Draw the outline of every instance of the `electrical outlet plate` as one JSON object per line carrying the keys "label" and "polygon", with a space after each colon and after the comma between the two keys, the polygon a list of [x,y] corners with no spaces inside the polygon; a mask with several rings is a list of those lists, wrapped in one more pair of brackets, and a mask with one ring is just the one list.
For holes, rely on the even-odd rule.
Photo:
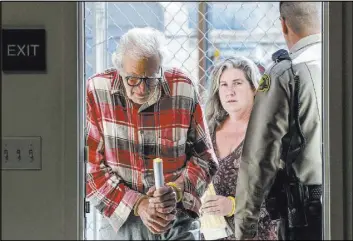
{"label": "electrical outlet plate", "polygon": [[2,147],[1,151],[2,157],[2,170],[41,170],[42,166],[41,159],[41,137],[2,137]]}

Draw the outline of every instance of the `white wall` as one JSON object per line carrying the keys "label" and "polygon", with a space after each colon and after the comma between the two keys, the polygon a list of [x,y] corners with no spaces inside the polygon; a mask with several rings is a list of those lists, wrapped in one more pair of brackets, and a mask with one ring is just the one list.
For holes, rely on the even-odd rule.
{"label": "white wall", "polygon": [[18,74],[8,75],[2,74],[2,136],[42,136],[42,171],[2,171],[2,239],[77,239],[77,126],[76,122],[77,100],[77,49],[76,45],[77,31],[77,8],[75,2],[4,2],[2,6],[2,26],[28,27],[33,26],[43,26],[47,32],[47,74]]}

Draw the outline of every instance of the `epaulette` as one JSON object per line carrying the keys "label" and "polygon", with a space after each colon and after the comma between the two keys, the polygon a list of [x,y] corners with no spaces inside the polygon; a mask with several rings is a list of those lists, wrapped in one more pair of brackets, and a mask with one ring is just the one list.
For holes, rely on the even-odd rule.
{"label": "epaulette", "polygon": [[276,63],[280,62],[284,60],[290,60],[290,57],[288,51],[284,49],[281,49],[277,51],[272,55],[272,60]]}

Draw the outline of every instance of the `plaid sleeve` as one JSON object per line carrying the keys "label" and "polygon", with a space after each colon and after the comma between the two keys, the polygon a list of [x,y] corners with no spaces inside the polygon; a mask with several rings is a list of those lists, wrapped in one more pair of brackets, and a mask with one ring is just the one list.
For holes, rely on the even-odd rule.
{"label": "plaid sleeve", "polygon": [[94,91],[90,91],[88,86],[86,103],[87,109],[87,120],[86,128],[88,152],[88,162],[91,169],[87,172],[86,183],[86,195],[89,200],[98,210],[101,213],[108,218],[113,228],[118,231],[128,217],[132,210],[136,201],[143,195],[131,189],[124,185],[123,180],[105,163],[105,155],[104,144],[101,120],[100,108],[97,108],[97,96]]}
{"label": "plaid sleeve", "polygon": [[184,182],[184,194],[182,202],[184,207],[198,214],[201,204],[200,198],[203,195],[216,172],[218,168],[218,162],[214,152],[211,140],[206,126],[204,117],[201,106],[197,103],[194,110],[190,128],[188,134],[188,138],[187,142],[189,143],[187,153],[190,152],[190,158],[187,163],[186,167],[182,174]]}

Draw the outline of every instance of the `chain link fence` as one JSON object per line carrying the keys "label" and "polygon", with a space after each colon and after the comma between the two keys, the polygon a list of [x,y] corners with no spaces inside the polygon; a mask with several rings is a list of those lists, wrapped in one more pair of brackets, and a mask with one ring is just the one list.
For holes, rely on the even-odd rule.
{"label": "chain link fence", "polygon": [[[279,19],[278,2],[85,2],[85,19],[86,65],[85,69],[86,79],[95,73],[112,66],[111,61],[111,55],[116,48],[121,36],[131,28],[149,26],[164,32],[168,43],[167,47],[170,53],[169,65],[179,68],[186,72],[199,87],[201,92],[206,89],[213,63],[219,59],[234,56],[246,56],[254,61],[262,73],[271,60],[271,54],[280,48],[286,48],[281,32]],[[103,237],[99,231],[101,217],[93,207],[87,215],[86,234],[86,239],[92,240],[103,239],[109,239],[109,237]]]}

